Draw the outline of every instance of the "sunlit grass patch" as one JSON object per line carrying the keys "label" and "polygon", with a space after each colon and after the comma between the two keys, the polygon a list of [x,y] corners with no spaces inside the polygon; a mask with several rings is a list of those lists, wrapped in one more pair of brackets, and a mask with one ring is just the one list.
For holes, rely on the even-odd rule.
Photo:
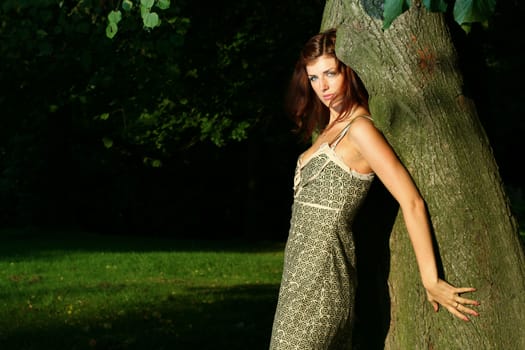
{"label": "sunlit grass patch", "polygon": [[2,349],[159,349],[164,348],[267,349],[282,266],[282,244],[267,242],[246,242],[180,241],[176,240],[101,236],[74,233],[68,236],[14,234],[0,233],[0,344]]}

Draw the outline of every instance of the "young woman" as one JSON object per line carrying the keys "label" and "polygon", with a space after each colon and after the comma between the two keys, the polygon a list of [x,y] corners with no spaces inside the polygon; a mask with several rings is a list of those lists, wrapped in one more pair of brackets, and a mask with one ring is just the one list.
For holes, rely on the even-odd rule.
{"label": "young woman", "polygon": [[304,46],[292,77],[289,93],[289,108],[298,128],[308,140],[314,132],[320,132],[311,146],[298,159],[294,181],[294,199],[290,230],[285,252],[284,268],[273,326],[270,349],[290,349],[313,350],[350,348],[351,342],[356,284],[355,256],[352,229],[352,220],[376,175],[399,203],[415,253],[423,285],[435,312],[440,304],[458,318],[468,321],[467,315],[479,316],[470,306],[480,303],[460,296],[475,288],[457,288],[439,278],[432,243],[429,220],[424,202],[405,167],[401,164],[390,146],[375,126],[368,110],[367,93],[356,74],[335,56],[336,30],[329,30],[312,37]]}

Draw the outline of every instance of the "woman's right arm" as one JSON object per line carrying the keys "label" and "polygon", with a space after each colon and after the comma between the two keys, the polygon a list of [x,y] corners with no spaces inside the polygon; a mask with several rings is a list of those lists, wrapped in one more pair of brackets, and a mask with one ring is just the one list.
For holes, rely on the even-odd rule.
{"label": "woman's right arm", "polygon": [[437,266],[433,246],[429,219],[424,201],[410,175],[407,170],[399,160],[391,147],[381,133],[375,127],[372,122],[364,118],[359,118],[350,129],[348,135],[360,153],[363,158],[399,204],[415,254],[423,285],[427,292],[427,297],[437,312],[439,304],[443,305],[447,310],[459,318],[468,321],[466,314],[478,316],[477,312],[465,305],[480,305],[477,301],[461,297],[460,294],[475,291],[475,288],[457,288],[440,279],[438,275]]}

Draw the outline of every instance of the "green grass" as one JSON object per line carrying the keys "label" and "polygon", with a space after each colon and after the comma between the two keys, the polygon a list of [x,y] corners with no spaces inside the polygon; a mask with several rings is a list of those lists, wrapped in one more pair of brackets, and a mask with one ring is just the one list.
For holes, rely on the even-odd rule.
{"label": "green grass", "polygon": [[269,242],[213,241],[187,241],[152,238],[102,236],[80,233],[60,234],[0,231],[0,350],[49,349],[267,349],[282,267],[282,244]]}

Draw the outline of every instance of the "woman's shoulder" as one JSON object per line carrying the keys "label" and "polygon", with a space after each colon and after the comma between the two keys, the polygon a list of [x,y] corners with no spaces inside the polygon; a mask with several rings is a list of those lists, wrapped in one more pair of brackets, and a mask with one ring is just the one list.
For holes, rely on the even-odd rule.
{"label": "woman's shoulder", "polygon": [[370,135],[380,133],[380,132],[376,127],[373,120],[372,116],[368,113],[369,114],[363,114],[355,115],[349,126],[348,132],[347,134],[350,138],[361,137],[365,138]]}
{"label": "woman's shoulder", "polygon": [[371,125],[374,125],[374,121],[370,114],[359,114],[361,115],[356,115],[352,118],[351,123],[352,124],[356,124],[363,123]]}
{"label": "woman's shoulder", "polygon": [[356,121],[360,119],[365,119],[372,120],[371,114],[370,113],[367,109],[362,106],[359,106],[352,110],[350,114],[347,118],[350,122]]}
{"label": "woman's shoulder", "polygon": [[372,117],[369,111],[364,108],[361,107],[359,108],[353,112],[349,119],[349,126],[350,124],[352,129],[358,125],[363,125],[374,126],[374,122]]}

